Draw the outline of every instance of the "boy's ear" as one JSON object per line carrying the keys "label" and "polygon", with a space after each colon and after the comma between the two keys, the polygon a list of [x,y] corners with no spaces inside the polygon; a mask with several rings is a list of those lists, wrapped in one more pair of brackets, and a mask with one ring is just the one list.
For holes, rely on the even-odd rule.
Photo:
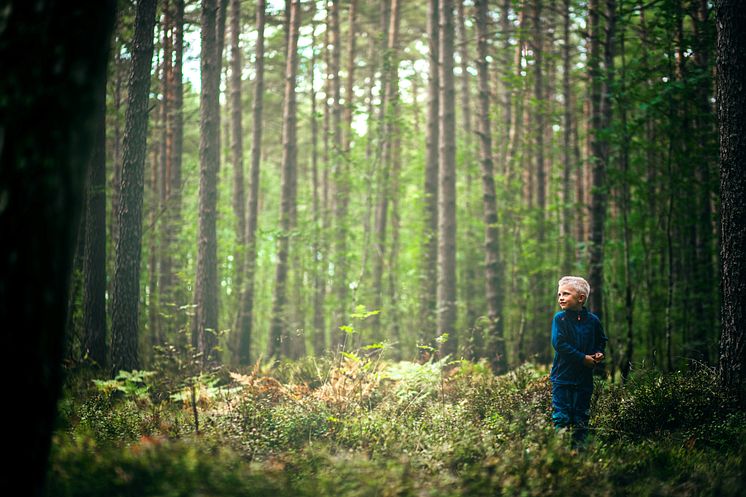
{"label": "boy's ear", "polygon": [[579,294],[578,296],[578,300],[581,302],[585,302],[587,297],[587,296],[583,294]]}

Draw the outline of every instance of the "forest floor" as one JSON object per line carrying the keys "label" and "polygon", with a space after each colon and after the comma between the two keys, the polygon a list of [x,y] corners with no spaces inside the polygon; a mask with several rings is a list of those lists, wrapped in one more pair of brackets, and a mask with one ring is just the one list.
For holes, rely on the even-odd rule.
{"label": "forest floor", "polygon": [[482,364],[464,361],[394,362],[381,359],[378,350],[327,358],[308,358],[236,373],[226,370],[190,376],[180,360],[162,361],[154,371],[123,373],[115,380],[97,380],[89,370],[69,369],[57,430],[54,435],[49,475],[49,496],[379,496],[584,495],[729,496],[746,495],[746,416],[718,387],[713,372],[706,368],[666,374],[637,369],[624,386],[597,380],[592,406],[591,435],[585,448],[573,448],[568,434],[555,431],[551,424],[551,390],[546,369],[528,364],[498,377]]}

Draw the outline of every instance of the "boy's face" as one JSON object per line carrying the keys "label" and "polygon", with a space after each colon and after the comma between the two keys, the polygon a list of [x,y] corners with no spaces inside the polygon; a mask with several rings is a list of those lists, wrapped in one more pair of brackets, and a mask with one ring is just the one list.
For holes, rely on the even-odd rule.
{"label": "boy's face", "polygon": [[569,310],[578,311],[582,309],[586,296],[578,293],[575,289],[568,285],[561,285],[558,290],[558,302],[562,310]]}

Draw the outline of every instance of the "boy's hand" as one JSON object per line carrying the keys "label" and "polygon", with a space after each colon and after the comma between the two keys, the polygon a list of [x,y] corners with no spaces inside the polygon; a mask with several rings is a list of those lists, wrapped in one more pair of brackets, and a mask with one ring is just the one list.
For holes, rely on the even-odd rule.
{"label": "boy's hand", "polygon": [[583,362],[584,366],[585,366],[589,368],[594,368],[596,364],[596,362],[594,358],[594,356],[589,355],[585,355]]}
{"label": "boy's hand", "polygon": [[603,353],[601,352],[597,352],[592,356],[595,363],[597,364],[603,361],[605,357]]}

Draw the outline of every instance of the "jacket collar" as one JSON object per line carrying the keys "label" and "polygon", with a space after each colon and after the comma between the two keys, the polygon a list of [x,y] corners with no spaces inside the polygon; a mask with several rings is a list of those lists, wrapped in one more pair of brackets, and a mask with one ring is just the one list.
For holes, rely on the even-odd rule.
{"label": "jacket collar", "polygon": [[565,310],[566,316],[571,319],[576,320],[582,320],[586,319],[589,313],[588,309],[584,306],[580,311],[571,310],[569,309]]}

